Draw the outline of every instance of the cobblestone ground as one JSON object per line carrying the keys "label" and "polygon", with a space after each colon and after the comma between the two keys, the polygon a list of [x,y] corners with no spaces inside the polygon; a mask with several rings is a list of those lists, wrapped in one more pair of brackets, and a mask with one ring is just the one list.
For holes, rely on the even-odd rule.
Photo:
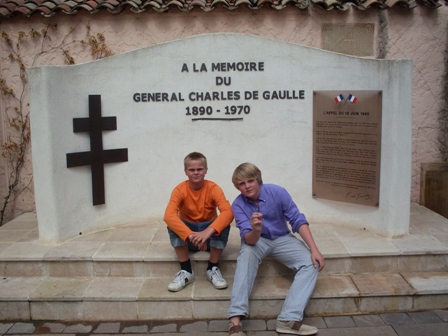
{"label": "cobblestone ground", "polygon": [[[125,335],[133,336],[150,335],[207,335],[222,336],[227,335],[228,320],[212,320],[208,321],[180,321],[176,322],[158,321],[132,321],[98,322],[25,321],[0,321],[0,335],[29,335],[98,336],[106,335],[110,336]],[[437,336],[443,336],[448,335],[448,309],[421,312],[391,313],[369,315],[349,316],[307,317],[304,322],[319,327],[318,336]],[[278,335],[275,331],[275,320],[245,320],[243,325],[247,335],[267,336]]]}

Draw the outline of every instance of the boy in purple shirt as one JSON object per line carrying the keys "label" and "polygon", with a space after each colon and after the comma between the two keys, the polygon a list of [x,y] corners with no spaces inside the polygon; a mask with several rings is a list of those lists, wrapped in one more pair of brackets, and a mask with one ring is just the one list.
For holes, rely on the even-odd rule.
{"label": "boy in purple shirt", "polygon": [[[284,188],[271,184],[263,184],[260,171],[253,163],[243,163],[236,168],[232,177],[232,182],[241,193],[235,200],[232,205],[236,225],[240,230],[240,234],[242,241],[241,249],[238,257],[231,299],[231,304],[228,311],[229,325],[229,335],[236,336],[243,336],[241,320],[248,316],[249,298],[260,263],[266,256],[272,256],[296,272],[294,279],[276,323],[276,332],[281,333],[300,335],[314,335],[318,331],[316,327],[303,324],[304,311],[314,289],[318,274],[324,267],[324,258],[315,244],[305,216],[301,213],[289,194]],[[293,235],[288,226],[288,222],[294,232],[298,232],[307,245]]]}

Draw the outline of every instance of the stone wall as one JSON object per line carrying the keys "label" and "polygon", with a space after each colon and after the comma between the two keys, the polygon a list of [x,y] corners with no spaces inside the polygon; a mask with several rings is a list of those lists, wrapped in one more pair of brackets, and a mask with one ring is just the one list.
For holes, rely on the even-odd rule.
{"label": "stone wall", "polygon": [[[440,161],[440,156],[437,145],[437,116],[444,103],[443,88],[445,70],[444,55],[447,49],[448,7],[443,6],[435,10],[429,10],[419,6],[414,9],[393,8],[386,10],[371,9],[363,11],[352,8],[346,11],[325,11],[312,5],[304,11],[290,6],[279,11],[266,8],[255,11],[245,8],[230,11],[219,7],[210,12],[196,10],[186,13],[171,9],[165,14],[149,10],[137,15],[127,10],[116,16],[103,11],[93,15],[81,12],[76,15],[56,14],[52,19],[35,15],[29,18],[19,16],[0,22],[0,30],[7,33],[15,42],[19,39],[18,32],[23,31],[29,35],[31,28],[38,32],[49,25],[57,25],[57,29],[50,29],[47,38],[23,38],[20,44],[20,52],[26,66],[49,65],[63,65],[70,55],[76,63],[86,62],[102,56],[98,54],[91,55],[91,45],[73,42],[85,40],[89,25],[91,37],[101,33],[105,39],[105,46],[116,54],[204,33],[229,32],[259,36],[319,48],[326,47],[338,51],[339,44],[328,44],[328,33],[343,32],[347,25],[353,25],[353,34],[343,37],[349,53],[366,52],[368,46],[359,43],[362,36],[373,41],[373,55],[364,57],[395,59],[408,58],[413,60],[413,118],[412,190],[409,196],[411,201],[418,202],[420,190],[420,163]],[[25,167],[21,175],[21,184],[14,198],[14,204],[8,210],[7,217],[12,218],[21,213],[34,210],[31,156],[27,151]],[[1,64],[0,75],[8,86],[13,88],[15,93],[19,93],[24,114],[27,110],[27,87],[22,91],[19,68],[9,57],[11,50],[2,40],[0,50]],[[7,108],[13,105],[8,97],[3,95],[0,101],[1,130],[2,140],[6,141],[14,134],[8,122],[14,111]],[[2,176],[0,184],[2,199],[7,193],[10,171],[7,160],[2,158],[0,172]],[[374,25],[373,39],[366,27]],[[307,59],[299,60],[306,65]]]}

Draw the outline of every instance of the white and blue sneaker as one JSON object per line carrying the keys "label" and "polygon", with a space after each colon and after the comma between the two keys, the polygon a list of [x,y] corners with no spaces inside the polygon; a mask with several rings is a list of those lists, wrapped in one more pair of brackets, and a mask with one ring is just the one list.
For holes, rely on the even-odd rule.
{"label": "white and blue sneaker", "polygon": [[211,270],[207,270],[207,277],[216,289],[224,289],[228,287],[228,285],[226,281],[223,277],[218,267],[214,266],[213,266]]}
{"label": "white and blue sneaker", "polygon": [[194,276],[194,272],[190,273],[184,270],[181,270],[175,274],[174,280],[168,285],[168,290],[174,292],[176,292],[181,290],[189,284],[193,282],[194,282],[195,277]]}

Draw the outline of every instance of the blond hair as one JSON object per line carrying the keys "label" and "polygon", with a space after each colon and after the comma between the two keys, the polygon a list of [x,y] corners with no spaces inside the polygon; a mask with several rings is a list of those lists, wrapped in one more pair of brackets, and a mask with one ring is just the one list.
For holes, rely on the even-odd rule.
{"label": "blond hair", "polygon": [[249,179],[251,179],[255,178],[260,186],[263,183],[260,169],[258,167],[251,163],[246,162],[239,165],[235,170],[232,176],[232,181],[235,187],[238,188],[238,182]]}

